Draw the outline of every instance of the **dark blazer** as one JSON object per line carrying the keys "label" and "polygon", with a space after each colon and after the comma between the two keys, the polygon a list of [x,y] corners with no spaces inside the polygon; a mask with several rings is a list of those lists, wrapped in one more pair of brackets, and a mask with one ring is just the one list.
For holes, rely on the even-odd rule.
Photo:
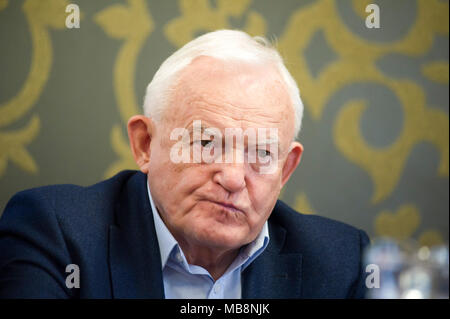
{"label": "dark blazer", "polygon": [[[47,186],[19,192],[10,200],[0,220],[0,298],[164,298],[160,253],[146,187],[146,175],[135,171],[124,171],[110,179],[89,187],[70,185]],[[270,242],[265,251],[245,269],[242,275],[242,298],[338,298],[363,297],[365,289],[365,272],[361,262],[362,250],[370,242],[364,232],[342,223],[318,216],[299,214],[282,202],[278,201],[269,219]],[[68,275],[65,271],[68,264],[77,264],[80,270],[80,288],[67,288],[65,282]]]}

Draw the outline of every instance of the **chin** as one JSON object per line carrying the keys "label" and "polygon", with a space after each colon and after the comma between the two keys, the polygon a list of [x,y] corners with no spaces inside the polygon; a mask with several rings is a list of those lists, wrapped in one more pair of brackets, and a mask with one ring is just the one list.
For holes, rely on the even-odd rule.
{"label": "chin", "polygon": [[242,228],[238,226],[229,226],[218,224],[220,225],[211,225],[200,230],[199,231],[196,236],[200,242],[205,243],[211,246],[222,247],[234,248],[238,248],[245,244],[246,237]]}

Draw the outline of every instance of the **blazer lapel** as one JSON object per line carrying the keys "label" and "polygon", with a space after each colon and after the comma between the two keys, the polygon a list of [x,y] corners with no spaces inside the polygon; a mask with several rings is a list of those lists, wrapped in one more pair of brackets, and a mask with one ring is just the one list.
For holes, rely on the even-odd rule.
{"label": "blazer lapel", "polygon": [[242,275],[242,298],[249,299],[278,299],[301,298],[301,285],[302,257],[301,253],[287,253],[282,251],[284,244],[286,233],[285,229],[280,226],[275,224],[271,224],[269,218],[269,227],[270,241],[265,251],[248,266],[244,271]]}
{"label": "blazer lapel", "polygon": [[116,211],[116,223],[110,226],[109,249],[109,258],[113,298],[164,298],[164,292],[159,248],[146,186],[146,176],[141,173],[136,173],[127,182],[119,196]]}

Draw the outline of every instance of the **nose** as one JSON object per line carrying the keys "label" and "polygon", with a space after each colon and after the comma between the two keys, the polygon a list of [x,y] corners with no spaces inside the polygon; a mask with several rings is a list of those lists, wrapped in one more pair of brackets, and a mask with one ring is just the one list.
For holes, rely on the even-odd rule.
{"label": "nose", "polygon": [[231,193],[239,192],[246,187],[245,176],[245,170],[244,163],[228,163],[226,164],[222,164],[216,174],[214,175],[213,180],[216,183],[220,185],[226,190]]}

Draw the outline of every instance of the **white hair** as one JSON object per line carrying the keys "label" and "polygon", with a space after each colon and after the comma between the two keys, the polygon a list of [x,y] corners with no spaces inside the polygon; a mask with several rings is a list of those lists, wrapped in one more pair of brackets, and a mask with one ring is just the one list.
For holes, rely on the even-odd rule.
{"label": "white hair", "polygon": [[282,58],[278,52],[265,37],[251,37],[245,32],[234,30],[219,30],[207,33],[189,42],[166,59],[162,64],[147,87],[143,105],[145,115],[152,118],[156,121],[161,119],[164,111],[170,100],[171,89],[175,82],[177,73],[190,64],[196,57],[203,56],[207,56],[219,59],[223,61],[238,61],[251,64],[258,63],[272,63],[280,73],[286,85],[291,100],[295,115],[294,130],[294,138],[296,138],[300,130],[303,113],[303,104],[301,100],[299,90],[295,81],[285,66]]}

